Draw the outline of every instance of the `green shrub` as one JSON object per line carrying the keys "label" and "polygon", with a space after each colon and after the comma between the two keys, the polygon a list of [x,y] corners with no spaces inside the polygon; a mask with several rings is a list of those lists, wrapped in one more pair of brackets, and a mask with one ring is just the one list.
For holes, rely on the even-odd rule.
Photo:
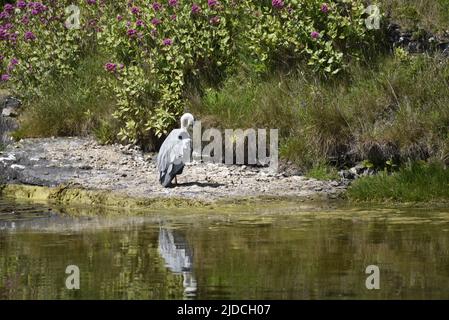
{"label": "green shrub", "polygon": [[350,187],[348,191],[349,198],[353,200],[364,201],[387,201],[410,202],[440,201],[449,199],[449,170],[439,162],[425,163],[415,162],[402,167],[399,171],[392,174],[384,173],[374,176],[363,177],[355,181]]}
{"label": "green shrub", "polygon": [[[94,129],[98,128],[106,122],[112,123],[110,115],[114,107],[114,101],[111,94],[103,90],[99,90],[98,77],[105,71],[97,63],[101,58],[97,56],[86,57],[84,61],[76,67],[69,81],[51,83],[40,89],[44,98],[36,97],[32,100],[28,100],[24,106],[24,113],[20,116],[21,127],[14,135],[17,139],[25,137],[66,136],[85,135],[91,133]],[[109,142],[113,142],[118,139],[109,138]]]}
{"label": "green shrub", "polygon": [[70,78],[77,65],[81,61],[91,48],[93,33],[89,22],[93,16],[87,13],[84,0],[79,3],[83,12],[81,24],[83,28],[70,30],[65,27],[66,16],[65,9],[72,1],[52,1],[51,3],[45,4],[38,2],[25,2],[14,4],[12,9],[6,10],[6,4],[2,15],[0,29],[0,72],[2,76],[1,85],[10,87],[17,96],[25,99],[31,99],[44,94],[40,90],[53,82],[66,81]]}
{"label": "green shrub", "polygon": [[[109,71],[109,76],[102,76],[101,88],[114,94],[117,106],[113,116],[118,120],[120,128],[118,136],[121,140],[136,143],[166,134],[184,108],[186,91],[199,79],[207,79],[211,82],[220,82],[234,73],[241,64],[239,59],[245,59],[256,72],[262,74],[275,68],[289,68],[299,62],[306,62],[313,71],[330,78],[345,68],[351,59],[360,57],[364,46],[370,43],[377,31],[368,31],[364,24],[364,10],[363,1],[330,1],[326,3],[317,0],[265,1],[256,0],[246,1],[227,0],[217,1],[198,1],[198,5],[194,5],[194,1],[174,1],[158,4],[145,0],[136,0],[129,3],[121,2],[83,1],[53,1],[44,6],[37,2],[25,8],[10,10],[2,17],[0,49],[2,53],[0,69],[4,79],[2,85],[8,85],[27,100],[32,101],[36,96],[43,97],[44,91],[54,83],[67,81],[74,73],[79,63],[93,52],[105,57],[100,63]],[[69,30],[63,25],[68,15],[64,10],[69,3],[79,5],[81,12],[81,28]],[[23,19],[30,19],[24,24]]]}

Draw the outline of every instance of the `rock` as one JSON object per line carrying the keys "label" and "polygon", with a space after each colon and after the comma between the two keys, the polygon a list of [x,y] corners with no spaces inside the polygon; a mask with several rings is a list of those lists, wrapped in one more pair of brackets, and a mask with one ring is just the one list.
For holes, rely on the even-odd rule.
{"label": "rock", "polygon": [[4,108],[1,115],[5,117],[17,117],[18,115],[15,109],[11,107],[7,107],[9,108]]}
{"label": "rock", "polygon": [[14,154],[8,154],[8,156],[6,157],[0,157],[0,162],[11,161],[16,161],[16,158]]}
{"label": "rock", "polygon": [[370,176],[375,174],[375,170],[374,170],[371,168],[365,168],[361,174],[361,176]]}
{"label": "rock", "polygon": [[344,179],[348,179],[351,180],[355,179],[356,175],[352,172],[349,170],[343,170],[339,171],[339,176]]}
{"label": "rock", "polygon": [[393,48],[400,47],[411,53],[422,53],[436,51],[442,52],[444,56],[449,56],[449,51],[447,46],[449,43],[449,35],[439,34],[433,34],[424,30],[420,30],[417,32],[412,32],[408,30],[402,30],[398,24],[394,23],[390,23],[387,28],[387,35],[390,43]]}
{"label": "rock", "polygon": [[349,169],[350,172],[356,176],[360,175],[364,172],[366,168],[365,166],[361,164],[357,164],[357,165]]}
{"label": "rock", "polygon": [[14,164],[10,166],[11,169],[16,170],[24,170],[26,167],[22,165]]}
{"label": "rock", "polygon": [[439,50],[441,50],[443,56],[448,57],[449,57],[449,42],[445,42],[447,43],[439,43],[437,46]]}
{"label": "rock", "polygon": [[11,144],[14,140],[10,137],[10,133],[18,128],[18,124],[16,119],[11,117],[0,116],[0,144],[7,145]]}
{"label": "rock", "polygon": [[2,114],[0,114],[4,117],[17,117],[18,115],[18,109],[21,105],[21,101],[13,97],[8,96],[4,100],[2,106]]}

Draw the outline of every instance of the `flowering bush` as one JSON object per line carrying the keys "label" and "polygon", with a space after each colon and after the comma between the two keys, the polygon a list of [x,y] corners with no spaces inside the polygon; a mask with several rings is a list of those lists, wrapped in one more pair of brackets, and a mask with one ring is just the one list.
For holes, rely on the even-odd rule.
{"label": "flowering bush", "polygon": [[131,1],[106,28],[99,41],[110,57],[109,63],[120,64],[126,66],[120,70],[111,72],[113,81],[105,82],[116,93],[118,100],[118,109],[114,115],[126,124],[119,133],[120,137],[137,141],[147,132],[151,132],[159,136],[164,134],[183,110],[183,92],[188,74],[196,74],[205,68],[212,68],[217,72],[224,69],[235,59],[236,49],[231,40],[233,36],[237,39],[237,31],[239,10],[221,4],[217,1],[198,3],[190,1],[176,1],[172,0],[164,3],[154,2],[149,5],[147,1]]}
{"label": "flowering bush", "polygon": [[[136,0],[110,2],[95,0],[29,2],[18,0],[14,5],[6,4],[0,14],[0,68],[2,85],[6,84],[23,95],[35,95],[46,81],[61,76],[69,76],[76,65],[88,52],[95,51],[107,59],[99,62],[104,66],[105,72],[98,76],[101,87],[114,93],[117,100],[117,106],[114,116],[122,123],[119,138],[133,142],[141,141],[152,135],[160,136],[167,132],[183,109],[186,82],[206,72],[223,75],[231,72],[242,55],[246,56],[257,72],[267,72],[275,62],[290,60],[306,60],[315,71],[333,76],[343,69],[348,58],[357,55],[360,43],[368,41],[369,31],[364,27],[362,1],[337,0],[325,2],[316,0]],[[69,15],[64,8],[73,3],[79,6],[81,22],[79,29],[68,29],[64,23]]]}
{"label": "flowering bush", "polygon": [[[333,1],[327,3],[315,0],[294,0],[288,1],[272,0],[270,4],[256,5],[257,1],[253,1],[248,5],[251,13],[246,35],[249,47],[258,62],[263,61],[293,59],[303,58],[308,60],[308,64],[316,71],[328,74],[338,74],[345,65],[343,56],[348,53],[355,57],[360,53],[358,49],[370,39],[364,21],[364,6],[362,1],[351,1],[347,0]],[[261,65],[266,68],[266,63]]]}

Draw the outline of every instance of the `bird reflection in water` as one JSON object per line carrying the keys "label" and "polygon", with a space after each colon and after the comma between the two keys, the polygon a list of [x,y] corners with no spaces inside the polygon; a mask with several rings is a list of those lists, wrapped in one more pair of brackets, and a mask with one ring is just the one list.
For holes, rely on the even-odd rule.
{"label": "bird reflection in water", "polygon": [[159,242],[158,251],[165,261],[166,265],[170,271],[176,274],[182,274],[183,280],[184,293],[186,297],[192,297],[196,296],[197,288],[197,284],[193,272],[193,253],[188,243],[183,234],[176,230],[170,230],[161,226],[159,234]]}

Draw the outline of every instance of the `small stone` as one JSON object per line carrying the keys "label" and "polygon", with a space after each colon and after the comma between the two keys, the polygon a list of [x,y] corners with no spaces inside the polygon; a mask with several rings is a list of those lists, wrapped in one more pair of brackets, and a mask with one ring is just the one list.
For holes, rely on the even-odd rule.
{"label": "small stone", "polygon": [[24,170],[26,167],[22,165],[14,164],[10,166],[11,169],[16,170]]}

